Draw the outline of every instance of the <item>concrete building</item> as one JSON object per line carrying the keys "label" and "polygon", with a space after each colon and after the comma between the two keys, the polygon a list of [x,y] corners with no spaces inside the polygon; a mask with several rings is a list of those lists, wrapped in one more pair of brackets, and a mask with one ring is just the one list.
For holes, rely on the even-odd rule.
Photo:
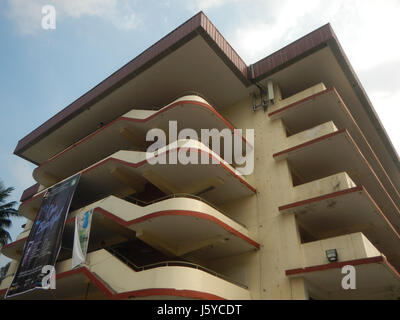
{"label": "concrete building", "polygon": [[[250,66],[244,62],[204,14],[200,12],[22,139],[16,147],[15,154],[37,165],[32,175],[38,183],[23,193],[19,210],[28,220],[24,231],[16,241],[4,247],[2,253],[13,259],[7,278],[1,283],[0,292],[4,295],[21,256],[24,243],[47,188],[79,172],[82,174],[65,227],[63,245],[57,264],[57,290],[28,293],[20,298],[100,299],[400,299],[400,211],[400,160],[329,23]],[[146,134],[151,128],[169,129],[169,121],[177,121],[178,129],[191,128],[200,134],[202,129],[243,129],[243,146],[251,145],[244,129],[254,129],[254,171],[249,175],[240,175],[240,165],[224,160],[227,154],[215,151],[200,142],[169,137],[169,154],[190,150],[219,161],[208,164],[148,164]],[[71,270],[71,253],[75,215],[94,208],[87,265]],[[346,290],[342,285],[342,268],[348,265],[355,267],[356,290]]]}

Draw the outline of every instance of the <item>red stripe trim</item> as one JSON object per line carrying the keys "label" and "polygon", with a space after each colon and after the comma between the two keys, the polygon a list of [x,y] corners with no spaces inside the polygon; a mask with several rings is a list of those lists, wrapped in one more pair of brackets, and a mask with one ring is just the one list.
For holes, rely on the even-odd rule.
{"label": "red stripe trim", "polygon": [[293,151],[307,146],[312,144],[320,142],[329,138],[343,134],[349,135],[346,129],[342,129],[329,134],[328,134],[312,140],[308,141],[304,143],[291,148],[285,150],[275,154],[272,156],[275,158],[282,155]]}
{"label": "red stripe trim", "polygon": [[350,189],[333,193],[319,197],[309,199],[301,201],[280,207],[279,206],[279,211],[284,211],[293,208],[305,205],[323,200],[329,199],[342,196],[348,194],[352,193],[363,192],[365,195],[371,202],[375,208],[376,212],[383,218],[385,222],[399,240],[400,239],[400,235],[390,221],[379,207],[372,197],[368,192],[363,186],[360,186]]}
{"label": "red stripe trim", "polygon": [[[123,160],[118,159],[114,158],[109,158],[81,172],[83,174],[109,161],[117,162],[130,167],[136,168],[148,162],[149,158],[138,163],[130,163]],[[185,147],[179,147],[173,150],[168,150],[158,155],[159,156],[164,154],[168,154],[172,152],[179,152],[180,150],[193,151],[200,153],[207,154],[211,160],[215,159],[218,160],[214,155],[209,152],[195,148]],[[228,167],[221,161],[219,161],[219,165],[222,167],[236,179],[243,184],[253,192],[256,193],[256,189],[250,185],[239,176],[237,175]],[[214,162],[210,161],[210,165]],[[156,157],[151,158],[155,159]]]}
{"label": "red stripe trim", "polygon": [[341,268],[347,265],[350,265],[355,266],[376,263],[384,263],[388,264],[385,259],[381,256],[377,256],[379,257],[366,258],[349,261],[332,263],[323,265],[309,267],[296,269],[286,270],[285,272],[287,276],[313,272],[323,271],[333,269]]}
{"label": "red stripe trim", "polygon": [[178,210],[171,210],[155,212],[133,220],[126,221],[103,209],[99,207],[94,209],[95,212],[98,212],[112,219],[121,225],[126,227],[159,217],[166,216],[188,216],[210,221],[220,226],[229,232],[247,242],[258,249],[260,246],[259,244],[243,234],[239,232],[220,220],[210,215],[203,213],[194,211]]}
{"label": "red stripe trim", "polygon": [[[76,274],[83,273],[107,298],[115,300],[153,296],[172,296],[190,298],[194,299],[215,300],[226,300],[221,297],[209,293],[191,290],[181,290],[166,288],[156,288],[137,290],[120,293],[118,294],[112,291],[94,274],[85,267],[80,268],[64,272],[56,275],[56,279],[62,279]],[[8,289],[4,289],[0,291],[0,294],[4,295]]]}
{"label": "red stripe trim", "polygon": [[39,189],[40,185],[41,184],[37,183],[33,185],[24,190],[20,198],[20,202],[22,202],[28,199],[37,193]]}
{"label": "red stripe trim", "polygon": [[[58,158],[65,153],[80,145],[94,136],[118,122],[122,121],[126,121],[136,123],[143,123],[147,122],[165,112],[178,106],[186,104],[190,104],[203,107],[210,111],[215,115],[233,132],[235,128],[213,108],[209,104],[197,101],[191,100],[183,100],[174,103],[161,109],[154,114],[148,117],[143,119],[123,117],[120,117],[111,122],[95,131],[79,141],[73,144],[64,150],[57,154],[52,157],[41,165],[34,169],[34,172],[42,167]],[[244,137],[240,135],[240,136],[244,142],[250,145]]]}
{"label": "red stripe trim", "polygon": [[313,100],[318,97],[329,93],[333,91],[336,91],[335,88],[329,88],[317,93],[303,99],[297,101],[284,107],[272,112],[267,115],[270,117],[271,117],[279,113],[281,113],[287,110],[300,105],[304,103],[305,102]]}
{"label": "red stripe trim", "polygon": [[[335,132],[318,138],[307,142],[289,149],[283,151],[273,155],[274,158],[312,144],[317,143],[337,135],[344,134],[355,151],[362,159],[362,160],[370,171],[374,177],[383,194],[388,198],[389,202],[392,207],[391,211],[386,208],[385,211],[388,214],[392,214],[391,219],[399,219],[398,215],[400,211],[396,204],[392,198],[371,166],[351,136],[345,128]],[[397,224],[396,226],[398,228],[400,228]]]}
{"label": "red stripe trim", "polygon": [[[108,162],[117,162],[122,164],[126,166],[136,168],[143,165],[143,164],[147,163],[147,159],[137,163],[132,163],[111,157],[104,160],[80,172],[82,175]],[[221,161],[219,161],[219,165],[225,169],[229,173],[240,182],[250,189],[250,190],[255,193],[258,191],[237,175]],[[183,147],[180,147],[173,150],[168,150],[158,155],[159,156],[163,154],[167,154],[171,152],[179,152],[179,150],[195,151],[199,153],[203,153],[208,154],[209,158],[219,160],[215,156],[208,152],[199,149]],[[37,198],[41,195],[45,193],[50,187],[49,187],[38,194],[27,200],[25,202],[21,203],[20,207],[25,205],[31,201]],[[210,161],[211,166],[213,161]],[[155,158],[157,157],[153,157],[153,159]]]}
{"label": "red stripe trim", "polygon": [[[372,156],[372,158],[376,160],[377,165],[382,171],[383,175],[384,175],[395,194],[400,198],[400,193],[394,185],[393,182],[386,171],[379,159],[366,138],[362,132],[354,118],[351,114],[342,98],[338,92],[335,87],[333,87],[296,102],[292,104],[277,110],[269,114],[270,117],[277,114],[285,111],[294,107],[299,106],[305,102],[315,99],[319,96],[324,95],[330,93],[334,93],[335,97],[334,98],[339,100],[339,104],[358,132]],[[362,155],[364,156],[354,141],[353,141],[355,145]],[[353,140],[351,136],[349,137]]]}
{"label": "red stripe trim", "polygon": [[7,248],[14,246],[17,244],[21,242],[24,242],[27,238],[28,237],[23,237],[25,238],[22,238],[10,243],[3,246],[1,250],[2,251]]}
{"label": "red stripe trim", "polygon": [[[127,221],[120,218],[110,212],[103,209],[99,207],[94,208],[94,212],[99,213],[111,219],[116,222],[120,225],[126,227],[159,217],[166,216],[188,216],[202,219],[210,221],[220,226],[229,232],[245,241],[258,249],[261,248],[259,244],[243,234],[228,225],[220,220],[210,215],[204,213],[192,211],[178,210],[173,210],[161,211],[157,212],[135,219]],[[27,237],[25,237],[7,245],[7,247],[13,246],[17,244],[17,242],[26,241]],[[66,220],[66,224],[73,223],[75,220],[75,216]]]}
{"label": "red stripe trim", "polygon": [[279,211],[282,211],[300,206],[301,206],[312,203],[312,202],[316,202],[337,197],[347,194],[365,191],[365,188],[362,186],[358,186],[356,187],[336,192],[317,197],[304,200],[293,203],[279,207]]}
{"label": "red stripe trim", "polygon": [[115,295],[112,299],[119,299],[119,300],[131,298],[138,298],[152,296],[172,296],[188,298],[206,300],[226,300],[218,296],[204,292],[189,290],[182,290],[162,288],[158,288],[156,289],[146,289],[127,292]]}

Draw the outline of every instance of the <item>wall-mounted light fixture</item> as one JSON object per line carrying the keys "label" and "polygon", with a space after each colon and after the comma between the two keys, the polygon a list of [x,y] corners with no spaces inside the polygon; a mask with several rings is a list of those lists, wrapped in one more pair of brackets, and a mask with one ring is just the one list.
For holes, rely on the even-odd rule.
{"label": "wall-mounted light fixture", "polygon": [[332,262],[337,262],[338,260],[338,254],[336,249],[329,249],[331,250],[326,250],[326,256],[329,262],[334,263]]}

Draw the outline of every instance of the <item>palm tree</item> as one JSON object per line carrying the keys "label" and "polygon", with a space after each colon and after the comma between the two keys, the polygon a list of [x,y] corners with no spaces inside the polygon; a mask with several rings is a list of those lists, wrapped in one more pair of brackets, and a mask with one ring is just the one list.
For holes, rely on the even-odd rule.
{"label": "palm tree", "polygon": [[0,268],[0,285],[2,281],[6,276],[8,271],[8,270],[11,264],[11,262],[8,262],[6,265]]}
{"label": "palm tree", "polygon": [[11,217],[19,217],[20,215],[18,211],[13,208],[16,204],[16,201],[10,202],[6,202],[6,200],[10,195],[14,188],[10,187],[6,189],[0,181],[0,248],[6,244],[11,241],[11,237],[8,231],[12,224]]}

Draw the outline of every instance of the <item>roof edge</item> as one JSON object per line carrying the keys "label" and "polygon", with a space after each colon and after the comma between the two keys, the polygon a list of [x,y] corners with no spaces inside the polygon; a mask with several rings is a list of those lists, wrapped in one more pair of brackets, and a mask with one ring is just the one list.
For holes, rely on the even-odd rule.
{"label": "roof edge", "polygon": [[198,35],[202,36],[205,40],[218,55],[239,78],[245,86],[251,85],[247,78],[247,67],[245,63],[230,45],[202,11],[201,11],[179,26],[140,54],[76,100],[45,122],[19,141],[14,151],[15,154],[25,159],[31,161],[22,156],[22,153],[33,144],[38,141],[45,135],[55,130],[80,113],[106,96],[110,93],[130,80],[173,51],[174,51]]}

